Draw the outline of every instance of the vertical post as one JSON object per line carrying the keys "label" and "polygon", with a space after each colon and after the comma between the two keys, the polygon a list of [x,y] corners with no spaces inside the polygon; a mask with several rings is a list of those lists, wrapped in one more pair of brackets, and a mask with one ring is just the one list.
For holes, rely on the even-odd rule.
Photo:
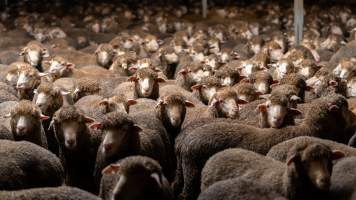
{"label": "vertical post", "polygon": [[304,9],[303,0],[294,0],[294,23],[295,41],[295,45],[298,46],[300,45],[303,37],[303,33],[304,15]]}
{"label": "vertical post", "polygon": [[206,18],[207,16],[207,0],[202,0],[202,12],[203,18]]}

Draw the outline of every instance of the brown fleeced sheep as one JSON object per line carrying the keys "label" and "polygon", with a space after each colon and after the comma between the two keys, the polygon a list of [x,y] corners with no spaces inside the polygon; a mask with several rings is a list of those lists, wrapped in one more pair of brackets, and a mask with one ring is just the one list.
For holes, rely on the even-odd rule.
{"label": "brown fleeced sheep", "polygon": [[[97,183],[99,183],[101,175],[101,171],[108,165],[128,156],[133,155],[144,155],[156,159],[161,165],[165,173],[169,173],[170,168],[169,155],[169,140],[167,135],[164,139],[157,127],[150,127],[146,126],[142,123],[138,123],[141,125],[136,125],[132,118],[125,113],[119,112],[112,112],[107,114],[102,122],[96,122],[90,127],[102,130],[103,134],[103,138],[97,153],[94,175],[96,179]],[[154,118],[146,120],[154,120]]]}
{"label": "brown fleeced sheep", "polygon": [[72,105],[65,105],[55,112],[51,123],[54,129],[60,148],[60,157],[63,164],[64,162],[66,173],[66,185],[78,187],[92,192],[96,192],[93,175],[94,170],[96,153],[101,140],[98,132],[89,129],[89,127],[85,124],[94,122],[94,120],[83,115],[81,111],[80,111]]}
{"label": "brown fleeced sheep", "polygon": [[48,50],[39,42],[35,41],[31,41],[21,50],[20,55],[23,56],[24,56],[24,60],[25,62],[30,64],[32,67],[36,68],[40,71],[42,72],[43,71],[42,66],[42,59],[49,56]]}
{"label": "brown fleeced sheep", "polygon": [[203,77],[199,83],[193,86],[192,85],[193,94],[205,104],[208,105],[208,104],[213,96],[221,86],[220,80],[217,78],[213,76],[209,76],[207,77]]}
{"label": "brown fleeced sheep", "polygon": [[134,90],[132,91],[123,91],[126,93],[133,92],[134,99],[135,98],[144,98],[157,99],[159,96],[159,88],[158,84],[161,82],[164,82],[164,79],[158,77],[157,73],[152,70],[148,68],[144,68],[137,70],[135,74],[129,78],[129,82],[130,81],[134,82]]}
{"label": "brown fleeced sheep", "polygon": [[233,86],[233,88],[236,92],[239,98],[239,99],[243,100],[247,102],[251,102],[256,100],[260,97],[259,96],[261,93],[257,91],[257,90],[254,86],[254,85],[250,83],[246,83],[242,82],[243,83],[238,83],[237,85]]}
{"label": "brown fleeced sheep", "polygon": [[162,169],[158,162],[149,157],[139,156],[130,156],[121,160],[106,167],[103,171],[103,177],[100,186],[100,192],[99,196],[105,200],[116,200],[123,199],[140,200],[147,199],[170,200],[174,199],[172,193],[171,189],[167,180],[163,174]]}
{"label": "brown fleeced sheep", "polygon": [[53,83],[45,81],[42,81],[38,88],[34,91],[35,94],[33,99],[33,103],[35,103],[40,109],[43,114],[49,116],[50,120],[43,121],[42,123],[44,130],[46,134],[48,146],[49,150],[57,155],[59,154],[59,148],[57,140],[55,136],[54,130],[50,128],[50,123],[52,119],[53,114],[62,106],[63,102],[63,98],[59,89],[59,88],[54,87]]}
{"label": "brown fleeced sheep", "polygon": [[20,66],[17,70],[18,72],[18,77],[16,85],[19,100],[20,99],[25,99],[32,100],[34,94],[33,92],[35,88],[37,88],[41,81],[40,75],[39,71],[28,64],[25,64]]}
{"label": "brown fleeced sheep", "polygon": [[[279,129],[261,129],[241,124],[233,124],[225,122],[212,123],[196,128],[185,136],[175,150],[177,156],[177,165],[183,165],[177,168],[183,169],[183,180],[184,184],[183,191],[180,196],[187,199],[195,198],[198,194],[199,188],[200,171],[208,158],[212,155],[222,150],[229,148],[245,148],[265,155],[271,147],[279,143],[298,136],[312,136],[336,140],[339,141],[345,140],[346,136],[341,134],[347,125],[344,117],[347,107],[347,101],[342,97],[337,95],[327,97],[313,106],[307,116],[301,124],[296,126],[289,126]],[[175,180],[175,182],[181,183],[181,180]],[[199,133],[204,132],[204,134]]]}
{"label": "brown fleeced sheep", "polygon": [[[280,162],[251,151],[237,148],[228,149],[220,152],[209,158],[202,171],[201,187],[201,191],[203,191],[216,182],[233,178],[244,178],[249,179],[270,187],[282,195],[292,200],[299,199],[316,199],[324,197],[327,193],[331,184],[331,180],[333,161],[343,157],[343,153],[339,151],[333,151],[326,145],[315,143],[316,144],[302,145],[296,144],[289,150],[288,159],[285,163]],[[224,161],[224,165],[220,164]]]}
{"label": "brown fleeced sheep", "polygon": [[200,194],[198,200],[234,200],[238,199],[251,200],[257,200],[255,199],[264,200],[287,200],[280,194],[279,194],[272,188],[260,183],[253,180],[249,180],[242,178],[235,178],[233,179],[229,179],[222,181],[217,182],[212,185]]}
{"label": "brown fleeced sheep", "polygon": [[112,63],[113,58],[116,54],[116,53],[112,45],[108,43],[101,43],[97,48],[95,52],[97,63],[101,66],[105,68],[109,68]]}
{"label": "brown fleeced sheep", "polygon": [[284,162],[287,160],[287,155],[288,151],[292,146],[296,144],[303,145],[307,145],[315,143],[320,143],[328,146],[333,150],[339,150],[343,152],[346,158],[347,157],[352,156],[356,156],[356,149],[348,146],[344,144],[332,141],[332,140],[323,139],[312,137],[304,136],[300,136],[302,137],[297,137],[283,142],[276,145],[271,148],[267,154],[267,156],[274,158],[274,159],[279,161]]}
{"label": "brown fleeced sheep", "polygon": [[40,187],[52,187],[61,186],[64,182],[64,171],[60,160],[53,154],[41,147],[30,142],[24,141],[18,141],[18,142],[6,140],[0,140],[0,155],[1,159],[0,168],[0,190],[15,190]]}
{"label": "brown fleeced sheep", "polygon": [[97,95],[89,95],[83,97],[76,102],[75,106],[81,110],[89,117],[93,118],[97,121],[103,118],[104,115],[110,112],[117,111],[122,112],[129,113],[130,107],[132,105],[137,104],[136,100],[131,99],[127,99],[124,95],[117,96],[113,96],[109,98],[105,98],[101,96]]}
{"label": "brown fleeced sheep", "polygon": [[253,84],[257,91],[261,93],[262,94],[266,94],[270,93],[270,86],[273,84],[277,83],[279,81],[273,81],[273,79],[271,75],[268,72],[264,71],[258,71],[258,72],[251,74],[249,78],[251,83]]}
{"label": "brown fleeced sheep", "polygon": [[355,194],[356,188],[356,169],[355,171],[356,157],[354,156],[350,157],[349,157],[342,159],[334,165],[331,179],[330,196],[332,199],[341,200],[350,200],[354,199],[356,192]]}
{"label": "brown fleeced sheep", "polygon": [[195,104],[196,105],[204,105],[196,96],[196,95],[191,92],[188,91],[179,86],[177,86],[174,82],[173,84],[169,84],[169,81],[166,81],[167,85],[163,85],[161,88],[160,86],[160,97],[165,96],[176,93],[179,93],[183,95],[185,99]]}
{"label": "brown fleeced sheep", "polygon": [[9,117],[11,117],[10,123],[11,129],[13,136],[16,141],[25,140],[34,143],[47,149],[48,148],[47,139],[42,124],[42,120],[47,120],[50,118],[42,114],[40,110],[35,104],[30,101],[26,100],[21,100],[16,106],[12,108],[10,114],[9,112]]}
{"label": "brown fleeced sheep", "polygon": [[37,199],[46,200],[100,200],[100,198],[83,190],[81,190],[77,188],[65,186],[60,186],[62,187],[56,187],[36,188],[23,190],[11,191],[0,191],[0,199],[15,200],[39,200]]}

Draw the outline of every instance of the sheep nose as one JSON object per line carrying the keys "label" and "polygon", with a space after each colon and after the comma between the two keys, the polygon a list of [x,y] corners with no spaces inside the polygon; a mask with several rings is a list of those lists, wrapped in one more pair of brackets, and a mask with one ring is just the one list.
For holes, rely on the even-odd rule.
{"label": "sheep nose", "polygon": [[17,126],[17,133],[24,133],[26,129],[26,127],[24,126]]}
{"label": "sheep nose", "polygon": [[67,148],[71,149],[75,147],[75,140],[73,139],[68,139],[68,141],[67,139],[65,143]]}
{"label": "sheep nose", "polygon": [[316,182],[318,188],[322,190],[328,190],[330,186],[331,182],[330,184],[330,178],[326,177],[321,177],[323,178],[318,178]]}
{"label": "sheep nose", "polygon": [[25,84],[17,84],[16,87],[18,89],[24,89],[25,88]]}
{"label": "sheep nose", "polygon": [[112,144],[110,143],[108,144],[104,144],[103,149],[104,147],[104,152],[110,152],[112,148]]}

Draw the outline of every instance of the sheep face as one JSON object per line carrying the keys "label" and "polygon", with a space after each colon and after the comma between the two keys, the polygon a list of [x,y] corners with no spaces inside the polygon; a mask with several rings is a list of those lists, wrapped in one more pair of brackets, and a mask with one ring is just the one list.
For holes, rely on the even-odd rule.
{"label": "sheep face", "polygon": [[333,74],[342,79],[347,79],[355,75],[356,73],[356,67],[354,67],[354,65],[355,61],[347,60],[342,60],[337,67],[333,70]]}
{"label": "sheep face", "polygon": [[[235,119],[238,117],[239,112],[239,108],[238,104],[239,104],[241,100],[237,100],[237,96],[236,98],[234,98],[230,97],[232,98],[222,99],[213,98],[210,103],[209,106],[214,107],[219,115],[219,117],[221,117]],[[243,100],[242,102],[244,102]]]}
{"label": "sheep face", "polygon": [[157,75],[153,70],[146,68],[142,68],[137,71],[135,76],[130,77],[128,81],[134,81],[135,83],[135,90],[137,94],[138,97],[145,98],[149,98],[152,96],[157,94],[153,94],[158,90],[158,83],[160,82],[164,82],[165,80],[159,77],[157,77]]}
{"label": "sheep face", "polygon": [[[320,144],[314,144],[306,146],[305,149],[300,150],[289,156],[287,163],[288,167],[295,167],[299,174],[305,173],[308,177],[313,186],[318,190],[323,191],[328,191],[331,183],[332,163],[333,160],[338,159],[344,157],[343,153],[339,151],[332,151],[328,146]],[[291,164],[294,163],[294,165]]]}
{"label": "sheep face", "polygon": [[169,64],[177,63],[179,59],[178,55],[174,52],[170,53],[168,53],[164,55],[166,60],[167,60]]}
{"label": "sheep face", "polygon": [[36,67],[40,65],[43,58],[49,56],[49,54],[46,48],[43,48],[38,45],[29,45],[25,47],[24,47],[19,55],[24,56],[24,61],[34,67]]}
{"label": "sheep face", "polygon": [[145,199],[145,194],[158,192],[162,188],[163,184],[163,175],[160,171],[156,171],[151,169],[145,169],[145,166],[136,166],[135,169],[121,169],[120,164],[111,164],[103,170],[103,173],[109,174],[118,173],[119,177],[117,181],[114,186],[111,199],[114,200],[122,200],[141,199]]}
{"label": "sheep face", "polygon": [[277,63],[276,71],[278,80],[279,79],[281,79],[286,75],[293,72],[294,70],[294,66],[292,64],[285,60],[283,60]]}
{"label": "sheep face", "polygon": [[356,78],[354,78],[350,80],[347,83],[347,97],[355,97],[356,95]]}
{"label": "sheep face", "polygon": [[10,85],[14,87],[16,87],[17,82],[18,78],[18,75],[17,70],[12,70],[11,72],[10,70],[6,76],[6,82]]}
{"label": "sheep face", "polygon": [[49,118],[49,117],[42,115],[38,109],[31,102],[26,100],[27,101],[22,101],[12,110],[10,114],[11,118],[10,122],[11,128],[11,130],[16,140],[25,140],[31,137],[34,132],[37,132],[41,125],[41,120],[45,120]]}
{"label": "sheep face", "polygon": [[118,127],[119,126],[108,126],[102,127],[101,123],[97,123],[92,126],[100,127],[100,128],[105,136],[104,137],[101,145],[100,152],[103,156],[105,158],[109,158],[121,151],[124,151],[124,145],[125,147],[128,142],[128,138],[130,138],[130,134],[136,134],[142,130],[137,126],[130,123],[131,124],[123,124]]}
{"label": "sheep face", "polygon": [[60,137],[66,149],[70,150],[74,150],[78,147],[79,139],[80,138],[82,133],[83,133],[83,126],[85,126],[85,124],[80,123],[76,121],[70,120],[66,120],[62,122],[61,122],[58,128],[56,128],[56,132],[59,131],[57,132],[61,135]]}
{"label": "sheep face", "polygon": [[269,84],[268,80],[256,80],[255,84],[254,82],[254,88],[255,86],[256,90],[262,94],[268,94],[270,91],[270,82]]}
{"label": "sheep face", "polygon": [[59,78],[59,77],[63,77],[68,71],[69,70],[75,66],[73,63],[68,62],[61,58],[55,58],[49,61],[48,60],[49,68],[48,72],[52,75]]}
{"label": "sheep face", "polygon": [[259,104],[257,108],[260,113],[264,115],[267,115],[267,121],[268,127],[276,128],[280,128],[283,124],[286,116],[288,114],[289,108],[287,108],[286,104],[284,105],[274,102],[274,103],[269,100],[268,100],[263,104]]}
{"label": "sheep face", "polygon": [[60,106],[62,103],[62,97],[60,93],[59,89],[55,88],[50,88],[52,89],[51,91],[47,90],[41,90],[41,88],[34,91],[35,95],[33,99],[33,101],[40,109],[42,113],[48,115],[52,115],[55,110],[59,108],[57,107],[53,107],[56,106]]}
{"label": "sheep face", "polygon": [[137,103],[137,101],[133,99],[129,99],[124,101],[120,97],[116,96],[110,98],[106,98],[102,100],[98,103],[99,106],[103,106],[105,110],[105,113],[116,111],[122,112],[129,113],[129,107]]}
{"label": "sheep face", "polygon": [[152,52],[156,52],[159,48],[159,44],[156,38],[154,37],[147,37],[145,40],[144,44],[146,49],[148,50],[146,51]]}
{"label": "sheep face", "polygon": [[39,74],[36,70],[32,69],[33,70],[29,69],[27,70],[23,70],[19,71],[18,75],[18,79],[16,84],[16,88],[19,90],[24,90],[33,88],[39,81],[38,79],[40,78]]}
{"label": "sheep face", "polygon": [[192,86],[193,91],[194,90],[197,90],[199,93],[200,98],[203,103],[208,104],[208,103],[215,94],[217,91],[217,86],[213,85],[205,85],[197,84],[199,85]]}
{"label": "sheep face", "polygon": [[243,63],[241,68],[239,69],[243,69],[241,71],[244,76],[248,76],[255,72],[259,71],[259,66],[255,63],[252,61],[247,61]]}
{"label": "sheep face", "polygon": [[191,101],[184,100],[182,96],[175,95],[171,95],[165,97],[159,101],[156,107],[156,112],[160,112],[158,114],[163,122],[164,125],[169,127],[173,127],[175,129],[179,129],[184,120],[186,112],[186,108],[189,107],[194,107],[194,105]]}
{"label": "sheep face", "polygon": [[101,44],[97,49],[95,52],[96,57],[97,61],[97,63],[101,66],[105,67],[109,67],[114,56],[115,56],[115,52],[113,48],[110,44]]}

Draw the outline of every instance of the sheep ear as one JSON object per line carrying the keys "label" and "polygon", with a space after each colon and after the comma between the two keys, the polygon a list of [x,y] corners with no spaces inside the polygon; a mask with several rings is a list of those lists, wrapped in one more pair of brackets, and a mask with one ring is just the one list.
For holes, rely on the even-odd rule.
{"label": "sheep ear", "polygon": [[188,107],[195,107],[194,103],[190,101],[186,100],[185,101],[185,106]]}
{"label": "sheep ear", "polygon": [[84,117],[84,122],[89,124],[94,122],[96,121],[92,118],[85,116]]}
{"label": "sheep ear", "polygon": [[129,105],[129,106],[137,104],[137,101],[134,99],[128,99],[127,101],[127,105]]}
{"label": "sheep ear", "polygon": [[6,118],[10,118],[11,117],[11,113],[8,113],[2,117]]}
{"label": "sheep ear", "polygon": [[189,74],[187,73],[189,72],[185,69],[183,69],[179,71],[178,74],[185,75]]}
{"label": "sheep ear", "polygon": [[128,81],[135,82],[139,79],[136,78],[138,77],[132,76],[128,78]]}
{"label": "sheep ear", "polygon": [[191,88],[191,90],[201,90],[202,86],[201,84],[196,84],[195,86],[194,84]]}
{"label": "sheep ear", "polygon": [[158,107],[164,104],[164,101],[161,99],[159,99],[157,104],[156,104],[155,108],[160,108]]}
{"label": "sheep ear", "polygon": [[107,99],[105,99],[101,100],[98,104],[100,106],[108,106],[109,103]]}
{"label": "sheep ear", "polygon": [[137,125],[135,125],[131,128],[134,130],[131,130],[138,133],[142,131],[142,128]]}
{"label": "sheep ear", "polygon": [[75,64],[68,62],[66,64],[66,68],[71,69],[75,68]]}
{"label": "sheep ear", "polygon": [[164,79],[160,77],[159,77],[155,79],[157,80],[156,81],[160,83],[162,83],[166,82],[165,79]]}
{"label": "sheep ear", "polygon": [[102,128],[102,124],[99,122],[95,122],[93,123],[89,126],[91,129],[97,130],[100,130]]}
{"label": "sheep ear", "polygon": [[345,157],[345,155],[342,151],[336,150],[335,149],[332,153],[332,160],[335,160],[340,159],[344,157]]}
{"label": "sheep ear", "polygon": [[299,110],[294,108],[290,108],[288,109],[289,113],[291,113],[293,115],[300,115],[303,113]]}
{"label": "sheep ear", "polygon": [[266,113],[267,112],[267,108],[266,104],[259,104],[258,106],[257,104],[256,111],[257,112]]}
{"label": "sheep ear", "polygon": [[296,162],[299,156],[296,154],[294,155],[288,159],[287,164],[287,166],[289,166],[294,162]]}
{"label": "sheep ear", "polygon": [[334,112],[338,111],[340,109],[339,106],[331,104],[330,104],[328,108],[329,111]]}
{"label": "sheep ear", "polygon": [[136,72],[137,71],[137,67],[133,66],[131,68],[130,66],[128,70],[132,73],[132,74]]}
{"label": "sheep ear", "polygon": [[273,80],[271,84],[279,84],[279,81],[277,80]]}
{"label": "sheep ear", "polygon": [[162,186],[161,177],[157,172],[152,172],[154,173],[151,173],[150,177],[154,179],[157,183],[159,186],[160,188]]}
{"label": "sheep ear", "polygon": [[119,170],[120,172],[120,164],[110,164],[110,165],[106,167],[102,170],[102,174],[114,174],[118,172]]}
{"label": "sheep ear", "polygon": [[51,117],[41,114],[40,114],[40,119],[44,121],[45,120],[51,119],[49,118]]}
{"label": "sheep ear", "polygon": [[250,103],[246,101],[241,99],[237,99],[237,104],[247,104]]}

